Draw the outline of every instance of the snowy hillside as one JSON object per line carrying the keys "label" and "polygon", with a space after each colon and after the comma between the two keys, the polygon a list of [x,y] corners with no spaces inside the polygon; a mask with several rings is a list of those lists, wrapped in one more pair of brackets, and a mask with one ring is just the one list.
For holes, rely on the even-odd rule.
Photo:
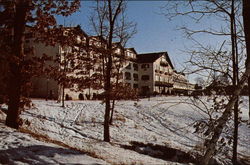
{"label": "snowy hillside", "polygon": [[74,164],[84,164],[88,165],[93,164],[109,164],[102,160],[91,157],[87,155],[82,152],[77,151],[51,143],[39,141],[32,137],[28,134],[22,133],[15,130],[7,127],[0,123],[0,164],[10,165],[17,164],[15,165],[34,164]]}
{"label": "snowy hillside", "polygon": [[[30,131],[55,141],[61,142],[71,147],[85,152],[97,158],[102,159],[111,164],[179,164],[194,163],[193,159],[194,155],[203,151],[204,147],[202,147],[203,139],[200,135],[196,134],[193,126],[196,121],[206,119],[207,115],[195,106],[200,103],[194,104],[186,97],[154,97],[149,100],[144,98],[138,102],[134,101],[119,101],[116,106],[113,125],[111,125],[111,143],[102,142],[103,136],[103,127],[104,105],[99,101],[67,101],[64,109],[60,105],[54,101],[33,100],[34,107],[22,113],[23,124],[21,129]],[[241,158],[250,159],[250,128],[243,122],[239,129],[239,154]],[[226,164],[230,163],[229,159],[218,154],[217,160]],[[246,110],[248,105],[243,103],[242,108],[243,111],[242,118],[246,120],[248,119]],[[228,152],[228,156],[232,153]]]}

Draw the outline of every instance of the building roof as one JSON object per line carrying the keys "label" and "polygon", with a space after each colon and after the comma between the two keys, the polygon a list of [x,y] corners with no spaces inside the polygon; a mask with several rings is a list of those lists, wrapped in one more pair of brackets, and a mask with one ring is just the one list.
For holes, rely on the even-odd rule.
{"label": "building roof", "polygon": [[174,69],[174,68],[170,59],[167,52],[155,52],[157,53],[152,53],[138,54],[137,57],[137,62],[140,63],[152,63],[154,62],[159,58],[164,55],[167,61],[173,69]]}

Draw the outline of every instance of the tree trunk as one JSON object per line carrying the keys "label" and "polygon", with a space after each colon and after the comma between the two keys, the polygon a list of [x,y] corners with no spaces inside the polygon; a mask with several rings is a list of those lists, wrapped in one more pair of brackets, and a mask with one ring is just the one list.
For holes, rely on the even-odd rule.
{"label": "tree trunk", "polygon": [[[113,116],[115,104],[115,99],[114,97],[112,101],[111,114],[109,124],[112,125],[113,120]],[[119,67],[117,70],[116,81],[115,88],[117,89],[118,88],[119,78]]]}
{"label": "tree trunk", "polygon": [[248,118],[248,123],[250,126],[250,76],[248,79],[248,88],[249,102],[249,107],[248,114],[249,120]]}
{"label": "tree trunk", "polygon": [[233,142],[233,152],[232,163],[235,165],[237,165],[237,154],[238,138],[238,128],[239,124],[238,115],[238,109],[239,103],[238,105],[239,98],[239,96],[236,100],[234,107],[234,127]]}
{"label": "tree trunk", "polygon": [[[248,65],[248,64],[250,60],[250,4],[248,0],[243,0],[243,20],[244,26],[245,38],[246,46],[247,58],[246,67],[250,67],[250,65]],[[248,84],[249,100],[249,124],[250,122],[250,79],[249,77]]]}
{"label": "tree trunk", "polygon": [[108,59],[106,65],[105,85],[104,89],[105,91],[105,106],[104,125],[104,141],[109,142],[110,142],[109,122],[110,116],[110,108],[111,94],[110,96],[112,87],[111,86],[111,82],[112,64],[112,53],[113,53],[112,49],[113,35],[114,31],[115,21],[121,10],[121,6],[123,2],[122,0],[121,1],[117,1],[118,3],[118,5],[115,9],[112,5],[113,0],[107,0],[108,5],[107,3],[108,9],[107,14],[109,25],[109,30],[108,39],[107,52],[108,50],[107,56],[108,54]]}
{"label": "tree trunk", "polygon": [[[109,55],[107,65],[106,72],[105,89],[105,108],[104,125],[104,141],[109,142],[110,142],[110,133],[109,128],[110,112],[110,92],[111,84],[110,80],[111,78],[111,74],[112,58],[110,53]],[[110,50],[113,48],[109,49]]]}
{"label": "tree trunk", "polygon": [[62,107],[65,107],[65,102],[64,104],[65,98],[65,88],[63,84],[62,86]]}
{"label": "tree trunk", "polygon": [[[110,23],[110,27],[108,47],[108,58],[106,70],[105,91],[106,96],[105,97],[105,103],[106,107],[105,108],[104,125],[104,141],[109,142],[110,142],[110,133],[109,128],[110,112],[111,108],[110,105],[111,97],[110,99],[111,85],[111,79],[112,61],[112,47],[113,29],[113,25],[111,20]],[[110,0],[109,3],[111,3]]]}
{"label": "tree trunk", "polygon": [[28,10],[29,1],[28,0],[24,1],[18,0],[16,2],[16,8],[14,22],[14,35],[13,40],[14,38],[13,47],[13,53],[9,63],[10,72],[8,86],[8,91],[9,89],[8,96],[9,100],[8,105],[8,111],[6,121],[6,125],[10,127],[18,129],[19,125],[18,123],[20,111],[20,103],[22,80],[21,71],[22,67],[20,63],[20,61],[15,61],[17,60],[21,60],[23,57],[24,52],[23,48],[24,42],[24,34],[26,22],[26,18]]}
{"label": "tree trunk", "polygon": [[[236,30],[235,19],[234,4],[234,0],[232,0],[231,5],[231,14],[230,18],[231,28],[231,36],[232,50],[233,74],[233,86],[235,89],[238,83],[238,50],[237,45]],[[238,136],[238,128],[239,124],[238,117],[239,106],[238,101],[239,101],[239,97],[237,97],[234,106],[234,123],[233,142],[233,153],[232,162],[233,164],[237,164],[237,154]]]}
{"label": "tree trunk", "polygon": [[112,125],[113,120],[113,116],[115,103],[115,99],[112,100],[111,114],[109,124]]}

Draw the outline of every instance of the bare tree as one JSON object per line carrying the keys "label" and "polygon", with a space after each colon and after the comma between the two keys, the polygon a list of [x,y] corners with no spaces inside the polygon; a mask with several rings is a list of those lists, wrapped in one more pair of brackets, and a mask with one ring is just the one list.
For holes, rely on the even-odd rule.
{"label": "bare tree", "polygon": [[[110,115],[111,108],[113,107],[114,107],[114,102],[112,107],[111,107],[111,100],[115,100],[112,96],[112,91],[114,86],[113,83],[114,78],[119,78],[120,69],[118,68],[119,72],[115,72],[114,66],[119,66],[115,64],[117,64],[117,58],[123,59],[124,54],[123,52],[116,54],[117,48],[114,44],[114,42],[118,43],[124,46],[127,41],[132,35],[135,31],[133,23],[127,21],[125,14],[126,6],[126,2],[122,0],[117,1],[113,1],[109,0],[101,1],[97,0],[94,9],[94,14],[91,20],[92,23],[97,35],[104,39],[102,45],[105,45],[106,49],[99,53],[102,64],[104,82],[105,100],[104,130],[104,141],[110,142],[110,133],[109,129]],[[114,83],[117,84],[119,83]]]}
{"label": "bare tree", "polygon": [[[246,48],[247,58],[246,63],[246,67],[249,67],[249,64],[248,66],[250,59],[250,33],[249,35],[250,31],[250,19],[249,21],[250,15],[250,4],[247,0],[243,0],[243,16],[244,28],[245,36]],[[250,78],[248,78],[248,82],[249,98],[249,109],[250,107],[250,87],[249,89],[250,83]],[[249,111],[249,121],[248,121],[250,124],[250,108]]]}
{"label": "bare tree", "polygon": [[[218,30],[210,27],[210,28],[198,30],[193,30],[186,27],[179,28],[186,33],[187,37],[191,38],[195,42],[199,49],[190,51],[188,52],[192,55],[189,62],[192,66],[196,66],[196,70],[192,72],[200,72],[205,73],[209,78],[213,78],[215,75],[215,73],[220,73],[221,75],[225,75],[231,78],[232,84],[235,89],[239,81],[239,63],[239,59],[243,59],[243,54],[239,54],[238,44],[242,41],[243,34],[242,33],[242,24],[240,20],[241,3],[237,1],[230,1],[232,2],[224,1],[207,1],[197,2],[189,1],[186,5],[190,8],[185,11],[180,11],[177,4],[174,7],[174,12],[166,14],[170,19],[178,15],[183,15],[188,16],[195,20],[195,21],[199,22],[205,17],[211,17],[211,16],[219,18],[221,20],[226,21],[225,28],[222,27]],[[204,46],[192,37],[199,33],[204,33],[212,35],[221,36],[225,36],[225,40],[231,38],[229,43],[231,48],[229,55],[227,50],[225,50],[226,46],[224,41],[218,50],[212,49],[208,46]],[[237,151],[238,129],[238,123],[239,125],[238,116],[238,101],[235,101],[234,106],[234,134],[233,153],[233,157],[232,159],[233,163],[237,163]],[[240,60],[241,64],[244,60]]]}

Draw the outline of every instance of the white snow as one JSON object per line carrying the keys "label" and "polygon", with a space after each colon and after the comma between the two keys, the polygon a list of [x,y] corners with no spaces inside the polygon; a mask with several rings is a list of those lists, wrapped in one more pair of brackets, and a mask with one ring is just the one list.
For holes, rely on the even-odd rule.
{"label": "white snow", "polygon": [[59,146],[55,144],[39,141],[32,137],[28,134],[22,133],[8,127],[7,127],[2,123],[0,123],[0,164],[14,164],[18,165],[41,164],[83,164],[87,165],[92,164],[107,164],[105,161],[91,157],[81,152]]}
{"label": "white snow", "polygon": [[[23,124],[22,128],[47,137],[53,140],[59,141],[72,147],[87,152],[112,164],[179,164],[175,162],[167,161],[138,153],[138,152],[122,148],[121,145],[130,145],[129,142],[134,141],[146,143],[151,143],[174,148],[179,149],[188,153],[202,152],[203,148],[201,144],[204,142],[202,136],[194,133],[193,124],[198,120],[206,119],[207,115],[196,107],[197,104],[204,110],[206,105],[201,105],[198,101],[193,104],[188,97],[155,97],[149,99],[142,99],[138,102],[134,101],[120,101],[116,104],[114,116],[114,121],[110,128],[111,136],[111,143],[103,142],[103,122],[105,105],[98,101],[66,101],[66,107],[62,108],[60,104],[54,101],[32,100],[34,107],[22,113]],[[238,150],[241,157],[249,158],[250,152],[250,128],[243,122],[239,128],[239,146]],[[248,105],[244,97],[246,104],[242,104],[242,118],[248,121],[247,111]],[[210,103],[206,106],[212,105]]]}

